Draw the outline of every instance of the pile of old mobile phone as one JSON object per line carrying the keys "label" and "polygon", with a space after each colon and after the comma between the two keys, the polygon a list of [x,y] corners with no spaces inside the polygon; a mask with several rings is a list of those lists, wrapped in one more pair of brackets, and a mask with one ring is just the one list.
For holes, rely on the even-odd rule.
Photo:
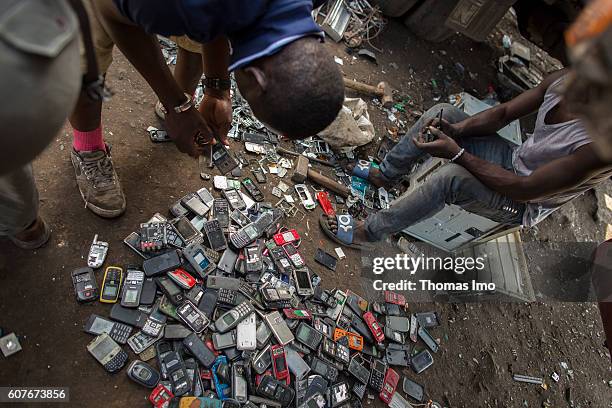
{"label": "pile of old mobile phone", "polygon": [[[206,188],[187,194],[172,204],[169,218],[158,214],[139,223],[125,242],[142,258],[127,265],[107,266],[97,275],[92,268],[80,268],[71,273],[78,302],[97,301],[110,304],[108,313],[91,314],[82,329],[92,337],[88,350],[110,374],[125,370],[128,378],[144,388],[151,388],[149,399],[156,406],[163,407],[171,401],[199,401],[201,406],[221,408],[244,406],[319,408],[360,407],[366,392],[375,393],[393,408],[406,405],[405,395],[419,402],[426,400],[425,390],[418,382],[418,375],[434,363],[433,356],[440,348],[436,331],[442,319],[436,312],[407,313],[406,295],[385,291],[378,300],[370,302],[351,290],[322,288],[320,276],[340,266],[332,251],[323,247],[308,254],[300,239],[307,234],[299,226],[285,225],[283,214],[269,203],[252,201],[235,183],[222,191],[212,193]],[[260,197],[251,179],[244,179],[242,185],[253,198]],[[230,167],[229,159],[219,152],[220,166]],[[411,378],[400,376],[404,367],[412,368]]]}

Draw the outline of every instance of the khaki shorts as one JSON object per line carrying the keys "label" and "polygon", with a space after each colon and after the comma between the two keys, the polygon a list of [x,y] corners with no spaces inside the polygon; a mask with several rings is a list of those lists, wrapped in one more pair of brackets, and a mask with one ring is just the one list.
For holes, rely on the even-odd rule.
{"label": "khaki shorts", "polygon": [[179,36],[181,37],[174,36],[170,36],[171,40],[175,42],[179,48],[181,48],[189,52],[201,54],[202,53],[201,44],[193,40],[186,36]]}
{"label": "khaki shorts", "polygon": [[[92,4],[94,0],[85,0],[83,3],[87,11],[91,28],[92,40],[100,74],[106,73],[112,62],[113,57],[112,56],[114,43],[102,25]],[[87,66],[84,47],[81,40],[80,48],[81,60],[81,65],[82,73],[86,71]]]}

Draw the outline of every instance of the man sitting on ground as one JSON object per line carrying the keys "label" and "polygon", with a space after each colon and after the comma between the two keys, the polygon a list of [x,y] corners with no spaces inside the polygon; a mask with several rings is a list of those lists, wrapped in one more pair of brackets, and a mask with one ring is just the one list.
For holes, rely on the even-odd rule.
{"label": "man sitting on ground", "polygon": [[[359,247],[359,242],[378,241],[390,234],[396,233],[434,215],[447,204],[455,204],[468,211],[501,223],[534,226],[559,207],[612,175],[612,164],[599,158],[583,125],[568,109],[562,94],[565,72],[559,71],[546,78],[539,86],[524,93],[509,102],[498,105],[471,117],[454,106],[443,104],[430,108],[386,156],[378,170],[374,168],[353,171],[369,180],[375,187],[390,186],[400,178],[410,172],[414,163],[428,155],[449,159],[449,163],[432,173],[424,183],[411,194],[402,196],[388,208],[371,215],[363,222],[354,223],[348,215],[333,219],[321,218],[321,224],[328,236],[349,246]],[[495,133],[511,122],[537,110],[538,114],[534,132],[521,146],[514,149]],[[426,143],[423,134],[428,130],[436,136],[436,140]],[[436,117],[443,108],[444,117],[441,124]]]}

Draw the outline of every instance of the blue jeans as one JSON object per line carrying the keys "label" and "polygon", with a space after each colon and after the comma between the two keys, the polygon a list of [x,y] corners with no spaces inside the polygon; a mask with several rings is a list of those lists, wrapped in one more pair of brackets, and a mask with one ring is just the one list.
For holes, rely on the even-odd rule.
{"label": "blue jeans", "polygon": [[[386,235],[398,232],[436,214],[447,204],[455,204],[470,212],[483,216],[497,222],[519,225],[522,221],[525,205],[490,189],[463,167],[453,163],[448,163],[431,174],[421,186],[411,194],[402,196],[388,208],[371,215],[364,222],[369,241],[379,241]],[[430,157],[414,145],[413,138],[417,136],[427,120],[438,115],[442,107],[444,118],[451,123],[458,123],[469,116],[461,110],[449,104],[439,104],[428,110],[410,129],[393,149],[387,154],[380,167],[383,176],[390,181],[394,181],[410,172],[416,160]],[[467,151],[480,158],[499,165],[505,169],[513,171],[512,162],[512,148],[505,140],[496,135],[461,139],[457,142]]]}

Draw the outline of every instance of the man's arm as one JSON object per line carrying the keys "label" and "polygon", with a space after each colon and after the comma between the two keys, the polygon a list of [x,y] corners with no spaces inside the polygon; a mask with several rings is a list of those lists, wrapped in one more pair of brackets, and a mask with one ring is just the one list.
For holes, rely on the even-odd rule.
{"label": "man's arm", "polygon": [[[231,128],[232,114],[232,108],[229,90],[221,90],[206,88],[204,99],[200,105],[199,110],[209,126],[210,126],[216,138],[227,145],[227,134]],[[228,40],[224,37],[220,37],[202,45],[202,59],[204,75],[208,78],[213,78],[229,80],[230,76],[228,71],[230,55],[229,45]]]}
{"label": "man's arm", "polygon": [[454,125],[454,132],[448,132],[454,137],[471,137],[486,136],[494,134],[511,122],[538,110],[542,103],[546,92],[548,88],[553,82],[566,73],[566,70],[560,70],[546,77],[538,86],[523,93],[510,101],[496,106],[486,110],[468,118],[461,122]]}
{"label": "man's arm", "polygon": [[[539,168],[528,176],[520,176],[495,164],[479,158],[465,151],[455,162],[465,168],[489,188],[517,201],[529,201],[546,197],[552,194],[563,191],[579,185],[603,169],[612,165],[601,161],[590,143],[576,150],[573,154],[554,160]],[[422,135],[413,141],[417,147],[433,156],[450,159],[458,155],[461,149],[456,141],[434,127],[429,127],[430,131],[438,137],[434,142],[424,143]]]}
{"label": "man's arm", "polygon": [[529,201],[546,197],[552,194],[564,191],[579,185],[607,166],[597,156],[590,144],[582,147],[572,154],[552,161],[540,167],[528,176],[520,176],[497,165],[465,152],[456,162],[464,167],[488,187],[517,201]]}

